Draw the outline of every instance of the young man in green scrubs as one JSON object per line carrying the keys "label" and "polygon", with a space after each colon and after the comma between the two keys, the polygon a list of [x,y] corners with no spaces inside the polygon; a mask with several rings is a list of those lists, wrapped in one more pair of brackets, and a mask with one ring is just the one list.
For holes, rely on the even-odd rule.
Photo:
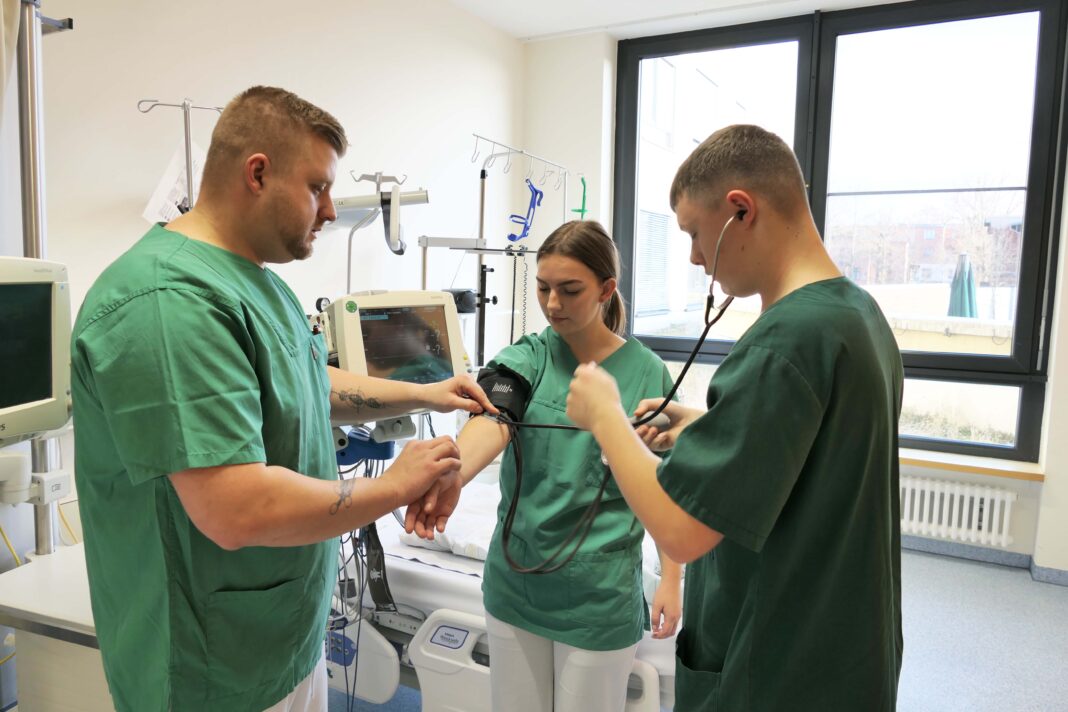
{"label": "young man in green scrubs", "polygon": [[[683,626],[677,643],[676,711],[894,711],[902,653],[897,438],[903,376],[900,355],[891,330],[872,297],[840,274],[825,250],[809,211],[802,174],[792,151],[781,139],[758,127],[738,125],[715,132],[682,164],[671,188],[671,202],[682,230],[692,237],[691,260],[720,282],[727,295],[761,297],[762,313],[721,364],[709,385],[706,412],[669,404],[670,428],[665,432],[631,430],[612,377],[590,364],[578,367],[568,400],[568,417],[591,430],[604,451],[627,502],[669,557],[689,564],[685,579]],[[674,448],[661,463],[644,445]],[[646,413],[660,403],[644,400],[637,412]]]}
{"label": "young man in green scrubs", "polygon": [[409,444],[381,478],[338,481],[329,419],[374,420],[421,407],[479,412],[490,404],[468,376],[425,387],[356,376],[327,367],[323,336],[312,333],[296,296],[265,264],[307,258],[321,226],[336,218],[330,195],[338,160],[348,146],[343,129],[332,116],[285,90],[256,86],[235,98],[220,116],[205,163],[202,190],[195,208],[167,225],[157,225],[102,273],[87,295],[75,325],[72,348],[76,470],[94,620],[110,690],[117,710],[197,710],[327,709],[323,638],[337,561],[337,537],[421,496],[439,477],[459,469],[458,451],[449,437]]}

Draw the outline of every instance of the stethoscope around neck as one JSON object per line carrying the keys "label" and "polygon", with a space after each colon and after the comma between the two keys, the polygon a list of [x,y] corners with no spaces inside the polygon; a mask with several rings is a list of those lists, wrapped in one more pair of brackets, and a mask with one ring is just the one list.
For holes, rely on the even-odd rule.
{"label": "stethoscope around neck", "polygon": [[[601,460],[606,469],[594,500],[583,513],[560,545],[543,561],[531,567],[524,567],[514,560],[509,551],[509,542],[521,491],[523,463],[522,452],[519,442],[518,428],[532,428],[581,431],[577,426],[526,422],[510,420],[502,415],[495,418],[508,428],[515,463],[516,481],[514,494],[502,524],[502,552],[510,568],[517,573],[544,574],[555,572],[571,561],[587,537],[600,506],[608,481],[612,475],[602,452]],[[729,295],[717,308],[713,291],[721,244],[727,229],[734,220],[741,220],[747,212],[743,209],[730,217],[724,225],[717,240],[704,316],[705,326],[692,352],[675,381],[671,389],[657,409],[632,423],[635,428],[648,424],[660,415],[672,400],[704,343],[710,330],[723,316],[735,297]],[[556,561],[577,536],[578,540],[571,551],[561,561]]]}

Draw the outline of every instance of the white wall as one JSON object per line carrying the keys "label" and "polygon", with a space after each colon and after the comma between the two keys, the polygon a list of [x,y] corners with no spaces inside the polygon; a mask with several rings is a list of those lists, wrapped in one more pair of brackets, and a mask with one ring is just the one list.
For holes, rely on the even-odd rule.
{"label": "white wall", "polygon": [[[71,265],[72,295],[77,306],[99,271],[142,235],[149,225],[139,216],[182,135],[181,110],[161,108],[142,115],[135,106],[142,97],[178,104],[185,96],[202,105],[222,105],[244,88],[259,83],[283,86],[333,113],[346,128],[352,146],[340,164],[334,195],[367,194],[369,184],[353,184],[348,172],[408,174],[410,183],[430,190],[431,204],[404,210],[403,222],[410,245],[419,234],[472,234],[477,224],[477,174],[469,163],[472,130],[514,141],[518,133],[522,48],[516,41],[446,3],[430,0],[396,3],[380,0],[328,0],[308,5],[276,0],[149,2],[46,0],[42,11],[53,16],[74,16],[76,30],[44,38],[45,138],[50,257]],[[385,250],[380,222],[357,234],[353,262],[353,289],[418,287],[420,268],[418,249],[398,258]],[[342,295],[345,285],[345,233],[335,229],[323,234],[310,260],[278,268],[310,311],[314,297]],[[211,112],[193,112],[193,139],[206,149],[216,116]],[[439,259],[437,266],[446,272],[448,259]]]}
{"label": "white wall", "polygon": [[1068,436],[1068,337],[1068,222],[1068,191],[1066,191],[1059,244],[1059,264],[1056,271],[1058,291],[1052,311],[1053,329],[1050,345],[1051,356],[1045,410],[1044,456],[1042,462],[1046,475],[1039,506],[1037,531],[1033,559],[1036,566],[1068,572]]}
{"label": "white wall", "polygon": [[[138,113],[137,102],[146,97],[179,104],[186,96],[203,105],[221,105],[248,86],[260,83],[285,87],[333,113],[345,125],[352,146],[340,163],[335,195],[369,194],[368,183],[357,187],[347,173],[409,174],[409,185],[428,188],[431,204],[406,209],[402,215],[410,250],[403,258],[392,255],[384,246],[380,221],[355,236],[353,288],[419,288],[421,252],[414,246],[420,234],[473,236],[478,226],[478,169],[470,161],[474,131],[513,143],[520,142],[524,51],[520,42],[441,0],[326,0],[312,4],[272,0],[153,2],[43,0],[43,15],[74,18],[76,30],[42,38],[47,258],[69,264],[74,309],[101,270],[137,240],[150,226],[140,216],[182,135],[181,110],[159,108],[148,114]],[[0,124],[0,255],[22,255],[17,83],[12,71]],[[345,290],[345,232],[323,233],[311,259],[279,268],[310,312],[316,296],[338,296]],[[22,552],[33,546],[32,509],[0,507],[0,521]],[[431,285],[447,286],[461,258],[457,253],[433,252],[430,269]],[[194,140],[206,149],[216,116],[213,112],[194,112]],[[506,217],[514,202],[504,192],[489,196],[487,214]],[[468,259],[458,283],[474,284],[474,260]],[[5,548],[0,552],[0,570],[11,567]],[[70,443],[65,441],[65,464],[72,464]]]}
{"label": "white wall", "polygon": [[[569,172],[566,213],[561,201],[562,191],[550,190],[550,183],[545,185],[544,218],[537,226],[532,247],[539,245],[552,230],[566,220],[578,219],[580,215],[571,211],[582,205],[581,176],[587,181],[586,219],[598,220],[611,230],[616,41],[604,32],[525,44],[524,105],[525,126],[524,139],[528,150],[565,165]],[[539,329],[547,325],[537,306],[533,259],[531,267],[528,320]]]}

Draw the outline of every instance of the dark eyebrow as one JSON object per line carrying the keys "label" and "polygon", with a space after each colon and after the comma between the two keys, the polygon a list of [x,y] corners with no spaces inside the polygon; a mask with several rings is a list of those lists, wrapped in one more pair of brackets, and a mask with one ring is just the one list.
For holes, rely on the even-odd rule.
{"label": "dark eyebrow", "polygon": [[[558,283],[558,286],[562,286],[574,284],[581,284],[581,280],[577,279],[570,279]],[[547,284],[547,281],[540,278],[536,278],[537,282],[543,284]]]}

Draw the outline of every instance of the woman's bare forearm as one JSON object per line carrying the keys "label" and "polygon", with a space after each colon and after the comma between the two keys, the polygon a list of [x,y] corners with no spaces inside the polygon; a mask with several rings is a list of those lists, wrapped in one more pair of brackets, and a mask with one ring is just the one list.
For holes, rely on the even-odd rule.
{"label": "woman's bare forearm", "polygon": [[467,422],[457,437],[457,445],[461,454],[461,479],[465,485],[473,479],[500,454],[508,444],[510,437],[507,427],[488,417],[476,415]]}

